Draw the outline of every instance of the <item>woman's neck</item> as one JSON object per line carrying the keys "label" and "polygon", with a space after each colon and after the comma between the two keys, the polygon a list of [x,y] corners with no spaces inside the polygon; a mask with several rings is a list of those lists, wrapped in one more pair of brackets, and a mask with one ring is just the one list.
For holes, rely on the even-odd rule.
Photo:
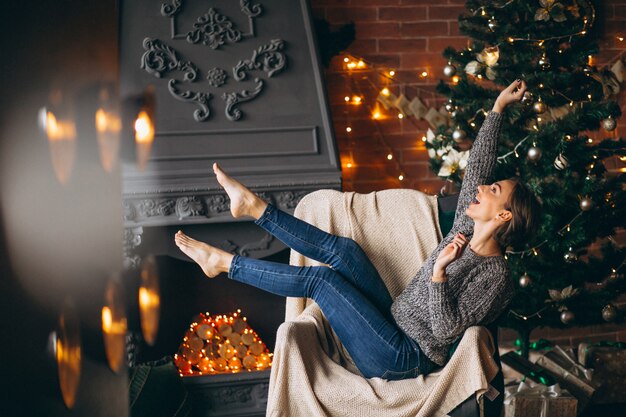
{"label": "woman's neck", "polygon": [[469,246],[473,252],[481,256],[493,256],[502,255],[502,251],[497,241],[492,237],[494,230],[489,230],[492,228],[486,227],[481,227],[475,224],[474,232],[470,241]]}

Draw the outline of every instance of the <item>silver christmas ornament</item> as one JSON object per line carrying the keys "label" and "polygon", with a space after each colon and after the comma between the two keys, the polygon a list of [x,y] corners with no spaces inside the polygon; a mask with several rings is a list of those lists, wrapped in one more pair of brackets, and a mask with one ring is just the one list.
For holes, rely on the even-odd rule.
{"label": "silver christmas ornament", "polygon": [[526,273],[525,273],[520,277],[519,282],[519,284],[521,288],[525,288],[529,287],[532,283],[531,277]]}
{"label": "silver christmas ornament", "polygon": [[453,131],[452,136],[453,140],[456,142],[462,141],[466,136],[466,132],[459,127],[457,125],[457,128]]}
{"label": "silver christmas ornament", "polygon": [[578,258],[576,254],[571,247],[570,247],[564,256],[564,260],[569,263],[573,263],[577,261],[579,259]]}
{"label": "silver christmas ornament", "polygon": [[526,91],[523,96],[521,100],[522,103],[526,105],[531,105],[534,101],[534,96],[530,91]]}
{"label": "silver christmas ornament", "polygon": [[497,21],[492,17],[488,22],[488,26],[491,31],[494,31],[496,28],[497,30],[498,25]]}
{"label": "silver christmas ornament", "polygon": [[574,313],[569,310],[566,310],[561,313],[560,318],[563,324],[569,324],[571,323],[575,320],[575,316]]}
{"label": "silver christmas ornament", "polygon": [[602,316],[603,320],[607,322],[611,322],[614,321],[617,317],[617,309],[613,304],[609,303],[609,304],[605,305],[602,310]]}
{"label": "silver christmas ornament", "polygon": [[456,73],[456,68],[450,63],[452,62],[448,62],[446,66],[443,69],[443,74],[448,77],[451,77],[455,75]]}
{"label": "silver christmas ornament", "polygon": [[580,209],[583,211],[588,211],[593,207],[594,203],[592,199],[588,197],[583,197],[580,202]]}
{"label": "silver christmas ornament", "polygon": [[555,168],[559,170],[561,170],[566,169],[569,165],[569,161],[564,155],[560,154],[555,158],[554,164]]}
{"label": "silver christmas ornament", "polygon": [[605,119],[603,119],[602,124],[604,129],[608,131],[611,131],[615,129],[617,125],[616,122],[616,120],[612,117],[610,116]]}
{"label": "silver christmas ornament", "polygon": [[547,109],[547,107],[543,101],[540,100],[542,99],[538,99],[533,105],[533,111],[534,109],[535,113],[540,114],[544,113]]}
{"label": "silver christmas ornament", "polygon": [[445,105],[445,107],[446,111],[451,112],[455,109],[455,106],[452,101],[453,100],[449,100]]}
{"label": "silver christmas ornament", "polygon": [[535,162],[539,161],[542,155],[541,149],[535,146],[531,146],[528,150],[527,156],[530,161]]}

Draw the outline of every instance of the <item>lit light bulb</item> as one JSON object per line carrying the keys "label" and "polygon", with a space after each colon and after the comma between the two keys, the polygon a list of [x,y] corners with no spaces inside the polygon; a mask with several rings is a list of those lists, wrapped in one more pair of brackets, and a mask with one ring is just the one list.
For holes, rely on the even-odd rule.
{"label": "lit light bulb", "polygon": [[372,117],[376,120],[380,119],[381,115],[380,112],[377,111],[373,113]]}
{"label": "lit light bulb", "polygon": [[427,71],[424,71],[420,74],[422,78],[423,76],[424,78],[428,76],[428,72]]}
{"label": "lit light bulb", "polygon": [[615,37],[621,42],[624,40],[624,37],[620,36]]}
{"label": "lit light bulb", "polygon": [[345,63],[347,63],[351,60],[347,57],[345,57],[344,60]]}
{"label": "lit light bulb", "polygon": [[360,60],[359,60],[357,64],[357,67],[360,68],[364,68],[365,66],[365,65],[364,61]]}
{"label": "lit light bulb", "polygon": [[394,70],[390,70],[392,71],[389,71],[389,74],[392,78],[395,74],[395,71]]}
{"label": "lit light bulb", "polygon": [[514,38],[510,37],[509,36],[508,41],[509,43],[513,43],[514,42]]}
{"label": "lit light bulb", "polygon": [[382,89],[381,93],[385,96],[389,96],[390,94],[390,93],[389,89],[385,87],[385,88]]}
{"label": "lit light bulb", "polygon": [[345,96],[344,99],[347,103],[348,102],[350,101],[350,97],[349,96]]}
{"label": "lit light bulb", "polygon": [[399,180],[402,181],[404,180],[404,175],[400,174],[398,177]]}
{"label": "lit light bulb", "polygon": [[426,142],[427,141],[427,137],[426,136],[422,136],[422,138],[421,138],[423,142]]}
{"label": "lit light bulb", "polygon": [[347,163],[346,166],[348,168],[352,168],[352,163]]}
{"label": "lit light bulb", "polygon": [[393,158],[393,156],[390,152],[387,156],[388,161],[389,160],[392,160]]}
{"label": "lit light bulb", "polygon": [[452,81],[454,84],[458,84],[458,83],[460,79],[460,77],[456,75],[452,77]]}
{"label": "lit light bulb", "polygon": [[353,100],[356,104],[360,104],[362,99],[360,96],[355,96],[354,95]]}
{"label": "lit light bulb", "polygon": [[403,119],[404,115],[402,113],[398,113],[398,117],[399,119]]}
{"label": "lit light bulb", "polygon": [[348,126],[347,128],[346,126],[346,132],[350,133],[352,130],[352,128]]}

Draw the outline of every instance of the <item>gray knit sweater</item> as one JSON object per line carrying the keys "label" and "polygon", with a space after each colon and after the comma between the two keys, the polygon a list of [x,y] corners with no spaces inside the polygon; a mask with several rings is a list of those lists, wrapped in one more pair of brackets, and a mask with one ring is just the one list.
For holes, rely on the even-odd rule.
{"label": "gray knit sweater", "polygon": [[432,282],[434,264],[441,250],[450,243],[458,232],[463,233],[469,240],[473,233],[474,221],[464,213],[477,193],[477,186],[490,183],[497,157],[498,138],[503,116],[499,113],[489,112],[473,144],[468,161],[458,201],[453,227],[436,248],[404,291],[394,300],[391,311],[399,327],[419,344],[423,351],[432,361],[441,366],[445,366],[451,344],[461,337],[466,329],[473,325],[484,325],[494,321],[504,310],[513,298],[515,288],[512,281],[507,263],[503,256],[482,256],[477,254],[467,245],[460,258],[447,265],[446,272],[448,280],[442,283]]}

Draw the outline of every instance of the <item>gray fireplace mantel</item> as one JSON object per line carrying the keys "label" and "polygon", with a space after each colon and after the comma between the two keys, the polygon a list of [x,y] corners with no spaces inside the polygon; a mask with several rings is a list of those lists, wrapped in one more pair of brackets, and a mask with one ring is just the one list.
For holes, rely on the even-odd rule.
{"label": "gray fireplace mantel", "polygon": [[133,263],[132,254],[138,246],[147,244],[168,254],[176,252],[150,243],[148,229],[159,228],[170,232],[178,227],[201,230],[203,234],[224,234],[213,238],[236,252],[257,257],[267,256],[283,248],[281,243],[250,228],[256,227],[249,221],[241,222],[230,217],[227,197],[216,182],[211,167],[217,161],[230,174],[280,208],[291,211],[305,194],[321,188],[341,189],[341,174],[307,0],[259,0],[125,0],[120,3],[120,95],[125,102],[131,102],[151,88],[154,98],[155,139],[149,161],[143,171],[127,161],[123,166],[124,221],[127,232],[127,262]]}

